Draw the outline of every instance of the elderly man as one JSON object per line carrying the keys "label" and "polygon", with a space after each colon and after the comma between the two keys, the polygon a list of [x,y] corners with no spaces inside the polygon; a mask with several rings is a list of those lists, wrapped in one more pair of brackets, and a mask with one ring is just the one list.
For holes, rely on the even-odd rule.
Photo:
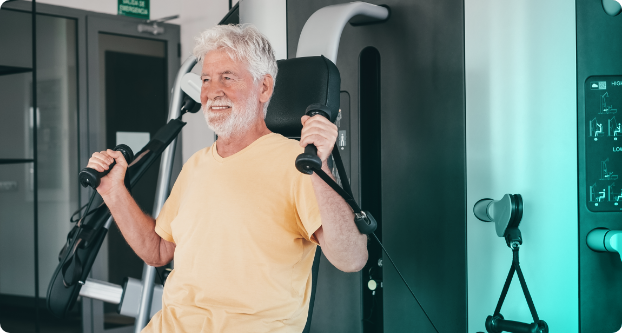
{"label": "elderly man", "polygon": [[302,175],[294,166],[295,159],[309,143],[316,146],[325,171],[330,174],[326,161],[331,152],[337,136],[337,127],[322,117],[302,117],[303,128],[300,143],[269,131],[264,120],[277,76],[277,66],[272,48],[267,39],[252,26],[217,26],[202,33],[193,52],[202,63],[201,102],[206,121],[219,137],[213,145],[194,154],[184,166],[159,216],[155,220],[140,210],[122,183],[127,164],[120,152],[110,150],[94,153],[87,166],[102,172],[116,159],[116,164],[97,189],[110,209],[127,242],[145,262],[153,266],[163,266],[175,258],[175,268],[168,278],[163,296],[163,309],[154,316],[143,332],[301,332],[306,322],[311,289],[311,268],[317,244],[333,265],[345,272],[359,271],[367,261],[366,236],[359,233],[353,221],[353,214],[346,202],[316,175]]}

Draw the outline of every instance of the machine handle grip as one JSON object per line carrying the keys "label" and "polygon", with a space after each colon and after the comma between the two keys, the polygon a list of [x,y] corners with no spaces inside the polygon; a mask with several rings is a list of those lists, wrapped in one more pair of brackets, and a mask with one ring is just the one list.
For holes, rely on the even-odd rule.
{"label": "machine handle grip", "polygon": [[308,174],[312,174],[314,168],[321,169],[322,163],[320,159],[317,155],[317,147],[312,144],[308,144],[305,148],[305,152],[299,155],[296,159],[295,163],[296,167],[301,173]]}
{"label": "machine handle grip", "polygon": [[533,323],[529,324],[510,320],[506,320],[500,315],[495,316],[489,316],[486,321],[486,328],[488,332],[493,333],[509,332],[512,333],[549,333],[548,326],[542,319],[539,323]]}
{"label": "machine handle grip", "polygon": [[[305,152],[301,154],[296,158],[295,165],[298,171],[305,174],[312,174],[314,168],[321,169],[322,165],[322,161],[317,155],[317,147],[313,144],[308,144],[305,148]],[[326,106],[319,104],[312,104],[306,109],[305,115],[312,117],[318,115],[322,116],[330,120],[331,119],[330,114],[331,111]]]}
{"label": "machine handle grip", "polygon": [[[95,190],[100,184],[101,178],[107,175],[110,171],[116,165],[116,161],[114,161],[109,165],[109,169],[102,172],[98,172],[98,171],[92,168],[85,168],[80,171],[79,176],[79,183],[84,187],[90,186]],[[132,162],[134,156],[132,151],[130,147],[123,144],[119,144],[112,150],[120,151],[123,155],[128,164]]]}

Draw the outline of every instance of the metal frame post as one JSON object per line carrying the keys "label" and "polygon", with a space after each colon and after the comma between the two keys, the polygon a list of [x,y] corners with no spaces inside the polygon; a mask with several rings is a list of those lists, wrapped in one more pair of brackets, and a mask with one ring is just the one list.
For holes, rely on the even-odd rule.
{"label": "metal frame post", "polygon": [[[162,156],[158,178],[154,206],[152,215],[154,218],[158,216],[168,196],[168,192],[172,171],[176,142],[176,138],[166,149]],[[140,333],[150,320],[151,306],[156,272],[155,267],[149,266],[145,262],[142,277],[143,287],[140,302],[139,312],[135,322],[135,332]],[[181,84],[183,75],[191,71],[197,61],[196,57],[192,56],[181,65],[174,83],[168,118],[175,119],[179,117],[181,112],[183,93],[181,89]]]}

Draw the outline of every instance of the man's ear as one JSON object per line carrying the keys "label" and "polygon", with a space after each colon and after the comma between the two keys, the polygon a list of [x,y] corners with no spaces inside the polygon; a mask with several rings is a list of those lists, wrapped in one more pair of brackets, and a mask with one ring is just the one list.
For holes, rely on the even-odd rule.
{"label": "man's ear", "polygon": [[261,91],[260,93],[259,100],[261,103],[265,103],[269,100],[273,93],[274,89],[274,79],[270,74],[266,74],[265,76],[264,74],[263,80],[261,84]]}

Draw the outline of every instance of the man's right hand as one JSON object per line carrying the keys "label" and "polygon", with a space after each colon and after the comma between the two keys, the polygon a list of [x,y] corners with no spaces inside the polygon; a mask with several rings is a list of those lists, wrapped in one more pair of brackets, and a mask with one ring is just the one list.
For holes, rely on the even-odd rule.
{"label": "man's right hand", "polygon": [[124,181],[125,175],[128,165],[123,155],[120,151],[116,151],[109,149],[105,150],[107,151],[95,152],[89,160],[87,167],[95,170],[99,172],[103,172],[109,169],[110,164],[116,161],[116,165],[112,169],[107,175],[101,178],[100,184],[96,189],[102,197],[103,197],[119,189],[125,189]]}

